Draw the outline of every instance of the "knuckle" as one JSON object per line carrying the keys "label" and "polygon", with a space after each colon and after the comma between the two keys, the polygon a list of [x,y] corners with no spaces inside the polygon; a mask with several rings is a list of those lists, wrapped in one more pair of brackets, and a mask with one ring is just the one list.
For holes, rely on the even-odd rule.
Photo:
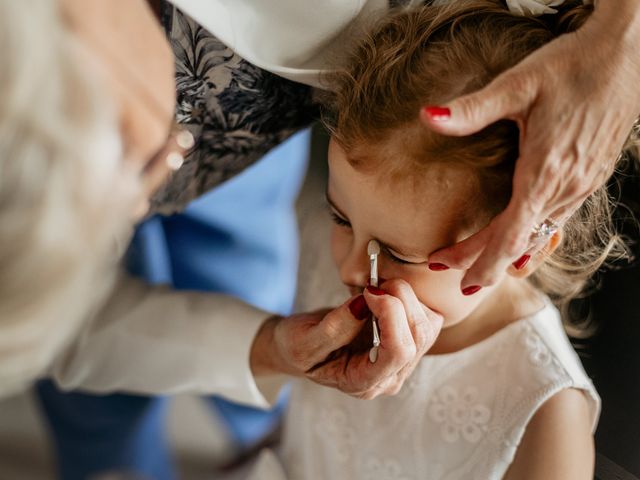
{"label": "knuckle", "polygon": [[537,89],[537,76],[528,71],[520,71],[516,73],[506,74],[499,78],[498,82],[496,82],[496,87],[499,87],[504,94],[503,99],[504,104],[503,107],[509,110],[513,110],[507,107],[519,106],[525,103]]}
{"label": "knuckle", "polygon": [[320,332],[324,339],[329,340],[329,341],[337,337],[341,332],[341,328],[342,322],[338,321],[338,319],[331,315],[327,315],[323,320],[320,327]]}
{"label": "knuckle", "polygon": [[456,108],[461,112],[463,117],[468,119],[476,123],[482,109],[481,106],[482,102],[477,96],[472,94],[459,99],[457,103]]}
{"label": "knuckle", "polygon": [[398,297],[402,296],[403,294],[407,294],[414,291],[410,287],[409,283],[402,279],[396,279],[392,279],[385,282],[385,290],[393,296]]}
{"label": "knuckle", "polygon": [[443,317],[441,315],[437,315],[435,318],[428,322],[428,326],[426,330],[424,338],[424,343],[420,345],[422,345],[422,351],[424,352],[430,348],[435,342],[442,328],[444,321]]}
{"label": "knuckle", "polygon": [[552,168],[545,168],[541,173],[531,180],[530,189],[530,199],[528,203],[531,206],[529,210],[535,210],[534,198],[540,203],[543,203],[551,196],[557,185],[560,174]]}
{"label": "knuckle", "polygon": [[522,70],[516,73],[508,73],[501,76],[498,81],[502,89],[514,94],[520,94],[519,92],[526,90],[531,89],[533,77],[529,71],[522,71]]}
{"label": "knuckle", "polygon": [[398,364],[403,367],[408,364],[412,362],[415,358],[418,352],[417,348],[413,340],[414,339],[403,338],[402,349],[399,349],[398,356]]}
{"label": "knuckle", "polygon": [[415,334],[416,354],[423,355],[431,346],[434,342],[437,336],[437,331],[431,323],[427,321],[420,324],[416,329]]}
{"label": "knuckle", "polygon": [[571,199],[576,198],[580,198],[584,193],[586,185],[578,178],[572,177],[566,184],[563,189],[563,196],[571,198]]}
{"label": "knuckle", "polygon": [[468,262],[468,259],[466,255],[466,252],[461,249],[450,249],[448,255],[446,264],[451,267],[457,267],[466,266]]}
{"label": "knuckle", "polygon": [[397,313],[401,308],[403,312],[403,305],[401,300],[396,297],[392,295],[386,295],[381,297],[380,296],[379,307],[386,313]]}
{"label": "knuckle", "polygon": [[305,349],[300,346],[301,345],[294,345],[290,347],[289,354],[290,359],[292,363],[296,366],[301,366],[306,365],[309,357],[309,352]]}
{"label": "knuckle", "polygon": [[364,400],[371,400],[375,399],[378,395],[374,389],[360,393],[358,396],[359,399]]}
{"label": "knuckle", "polygon": [[481,275],[478,277],[477,282],[480,286],[484,287],[488,287],[492,286],[496,284],[496,278],[493,273],[494,272],[490,272]]}
{"label": "knuckle", "polygon": [[[525,245],[522,239],[523,235],[519,232],[514,232],[510,233],[507,233],[503,240],[502,249],[505,255],[511,258],[516,257],[523,249]],[[495,279],[493,272],[487,272],[483,275],[481,275],[481,280],[488,282],[492,282],[483,284],[488,285],[492,284]],[[529,232],[525,232],[527,237]]]}
{"label": "knuckle", "polygon": [[402,381],[397,381],[390,385],[390,386],[386,392],[387,395],[391,396],[395,396],[399,394],[402,389],[403,383]]}

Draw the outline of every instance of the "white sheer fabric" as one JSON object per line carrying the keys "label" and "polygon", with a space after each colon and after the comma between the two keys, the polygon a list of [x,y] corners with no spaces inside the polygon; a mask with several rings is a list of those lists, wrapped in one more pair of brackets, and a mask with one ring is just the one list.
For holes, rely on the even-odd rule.
{"label": "white sheer fabric", "polygon": [[275,465],[273,453],[261,455],[252,476],[263,480],[302,479],[325,480],[351,479],[374,480],[414,480],[427,478],[431,480],[486,480],[502,478],[511,463],[529,420],[544,402],[562,389],[575,388],[583,390],[589,402],[594,430],[599,416],[600,400],[564,333],[557,311],[550,305],[536,314],[511,324],[482,342],[455,353],[435,356],[426,356],[398,396],[365,401],[358,400],[305,381],[295,381],[285,427],[280,466]]}

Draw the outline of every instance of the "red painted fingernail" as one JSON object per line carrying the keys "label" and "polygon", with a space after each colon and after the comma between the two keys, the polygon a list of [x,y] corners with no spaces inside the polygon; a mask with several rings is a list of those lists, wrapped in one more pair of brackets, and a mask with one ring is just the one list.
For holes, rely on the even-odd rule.
{"label": "red painted fingernail", "polygon": [[385,295],[387,292],[379,288],[372,286],[367,286],[366,289],[372,294],[378,296]]}
{"label": "red painted fingernail", "polygon": [[429,263],[428,266],[429,269],[433,271],[442,271],[447,270],[450,268],[446,265],[441,263]]}
{"label": "red painted fingernail", "polygon": [[423,109],[429,117],[435,121],[444,121],[449,120],[451,116],[451,112],[449,108],[436,106],[428,106]]}
{"label": "red painted fingernail", "polygon": [[350,303],[348,307],[354,317],[359,320],[363,320],[369,317],[371,313],[368,307],[365,299],[363,295],[360,295],[353,299]]}
{"label": "red painted fingernail", "polygon": [[516,270],[520,270],[525,267],[531,257],[530,256],[526,254],[522,256],[512,264],[515,268]]}
{"label": "red painted fingernail", "polygon": [[462,292],[463,295],[468,296],[472,295],[478,292],[482,287],[477,285],[472,285],[474,286],[470,286],[463,289]]}

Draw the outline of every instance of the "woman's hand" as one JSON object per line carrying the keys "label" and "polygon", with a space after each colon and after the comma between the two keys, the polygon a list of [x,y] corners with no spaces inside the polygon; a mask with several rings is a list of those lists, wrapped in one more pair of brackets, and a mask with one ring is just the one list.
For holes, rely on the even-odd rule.
{"label": "woman's hand", "polygon": [[640,113],[640,4],[633,0],[600,0],[595,11],[582,28],[573,33],[564,35],[532,54],[515,67],[502,74],[481,91],[458,98],[444,107],[427,108],[422,111],[422,119],[432,130],[448,135],[469,135],[502,118],[512,119],[518,123],[520,130],[520,156],[515,169],[512,198],[504,212],[494,218],[490,225],[465,241],[432,254],[429,264],[437,264],[434,269],[454,268],[468,270],[460,285],[463,290],[475,286],[489,286],[513,261],[522,266],[533,227],[548,218],[560,224],[574,213],[586,198],[606,181],[612,172],[617,158],[634,121]]}
{"label": "woman's hand", "polygon": [[[273,317],[267,320],[256,336],[251,353],[251,366],[255,375],[274,373],[283,373],[295,376],[304,376],[320,384],[338,389],[355,397],[369,399],[385,394],[390,395],[397,393],[423,356],[434,343],[442,325],[442,317],[429,310],[419,302],[410,286],[402,280],[391,280],[382,284],[383,290],[370,287],[363,294],[352,298],[334,310],[295,315],[288,317]],[[376,363],[369,362],[369,350],[372,338],[368,326],[371,312],[378,318],[381,342]]]}

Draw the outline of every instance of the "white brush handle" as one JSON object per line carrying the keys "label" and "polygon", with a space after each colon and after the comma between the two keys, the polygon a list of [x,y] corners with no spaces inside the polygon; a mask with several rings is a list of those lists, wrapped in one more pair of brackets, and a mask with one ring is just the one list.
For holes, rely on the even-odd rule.
{"label": "white brush handle", "polygon": [[[369,359],[371,363],[375,363],[377,361],[378,353],[378,348],[380,344],[380,339],[378,326],[376,317],[372,315],[373,339],[373,346],[370,350],[369,355]],[[377,255],[370,255],[370,282],[369,282],[371,286],[378,287],[378,276]]]}

